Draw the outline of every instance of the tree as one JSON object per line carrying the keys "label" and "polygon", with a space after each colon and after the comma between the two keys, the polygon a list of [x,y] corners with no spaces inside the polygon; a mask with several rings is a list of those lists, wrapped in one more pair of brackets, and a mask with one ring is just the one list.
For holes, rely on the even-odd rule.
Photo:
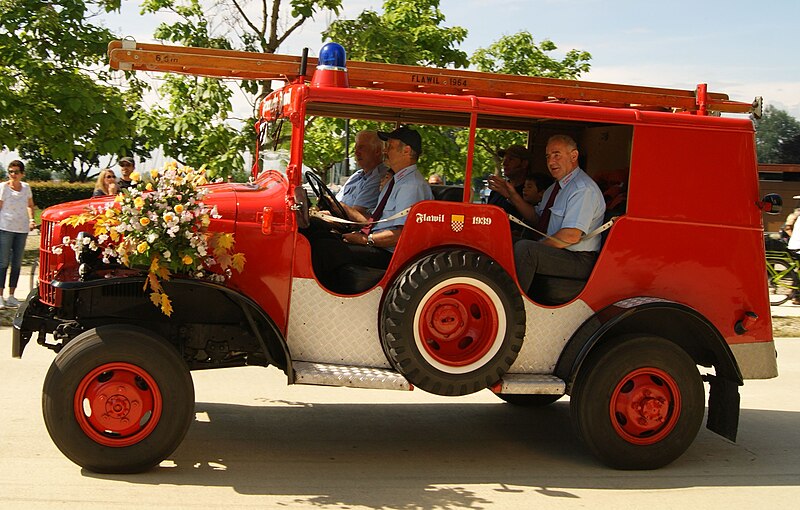
{"label": "tree", "polygon": [[103,69],[107,42],[114,37],[108,30],[90,23],[93,13],[118,8],[120,0],[0,0],[0,127],[0,146],[19,150],[22,157],[35,161],[37,167],[61,172],[69,181],[86,180],[103,155],[127,152],[132,148],[132,126],[128,119],[128,111],[132,110],[137,98],[122,93],[109,84],[109,76]]}
{"label": "tree", "polygon": [[[515,34],[504,36],[486,48],[478,48],[470,60],[480,71],[505,74],[567,79],[578,79],[581,74],[589,71],[591,54],[587,52],[573,49],[568,51],[561,61],[548,55],[558,48],[552,41],[546,39],[537,45],[531,33],[527,31],[522,31]],[[479,174],[478,169],[482,169],[486,174],[500,171],[502,161],[497,152],[515,143],[524,145],[526,136],[519,133],[481,130],[476,135],[476,148],[474,160],[475,175]]]}
{"label": "tree", "polygon": [[[161,147],[166,155],[190,166],[207,165],[211,176],[234,176],[238,181],[245,177],[242,154],[251,147],[254,136],[252,129],[255,120],[254,116],[244,119],[231,118],[233,90],[224,81],[197,77],[170,75],[159,89],[160,94],[169,102],[167,106],[158,105],[148,111],[141,111],[136,115],[137,126],[146,136],[147,148]],[[160,25],[156,30],[154,37],[183,45],[274,53],[287,38],[316,14],[323,11],[339,12],[342,0],[259,0],[257,10],[244,0],[218,0],[210,10],[198,0],[145,0],[142,4],[142,12],[168,12],[178,15],[180,21]],[[251,106],[255,107],[259,99],[270,92],[270,82],[243,81],[236,83],[252,101]],[[284,22],[285,10],[289,10],[288,21]]]}
{"label": "tree", "polygon": [[800,164],[800,134],[798,134],[781,145],[780,162],[788,164]]}
{"label": "tree", "polygon": [[[456,46],[466,38],[467,30],[461,27],[442,27],[445,18],[439,7],[439,0],[384,0],[382,15],[367,9],[354,20],[335,20],[323,34],[324,39],[336,41],[347,49],[349,59],[365,61],[415,65],[466,67],[468,63],[467,54]],[[339,119],[316,118],[308,120],[306,128],[306,153],[303,163],[324,175],[329,167],[347,157],[344,145],[344,123]],[[418,126],[424,141],[423,159],[425,169],[430,173],[439,172],[447,176],[453,176],[459,168],[464,168],[464,154],[455,143],[455,130],[430,126]],[[382,125],[353,120],[350,124],[351,139],[361,129],[394,129],[389,125]]]}
{"label": "tree", "polygon": [[384,62],[399,64],[444,67],[452,66],[466,68],[469,63],[467,54],[455,46],[459,43],[463,42],[467,35],[467,30],[461,27],[441,27],[446,18],[439,8],[440,0],[384,0],[383,8],[384,12],[380,15],[371,10],[365,10],[354,20],[335,20],[323,34],[323,38],[341,43],[348,50],[348,58],[361,61]]}
{"label": "tree", "polygon": [[795,145],[792,140],[800,134],[800,122],[785,111],[769,105],[765,107],[761,119],[755,121],[756,129],[756,143],[758,162],[763,163],[784,163],[785,156],[783,152],[784,148],[788,144],[787,150]]}

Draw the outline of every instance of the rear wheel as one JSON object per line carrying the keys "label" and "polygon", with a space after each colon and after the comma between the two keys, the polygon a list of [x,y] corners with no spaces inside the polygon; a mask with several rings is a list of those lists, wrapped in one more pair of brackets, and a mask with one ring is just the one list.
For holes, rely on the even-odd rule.
{"label": "rear wheel", "polygon": [[778,258],[767,258],[767,279],[768,283],[770,306],[776,306],[781,305],[793,297],[799,284],[797,275],[788,262]]}
{"label": "rear wheel", "polygon": [[410,266],[391,286],[382,310],[381,336],[385,352],[393,366],[413,384],[423,390],[442,395],[464,395],[484,389],[499,381],[513,363],[521,347],[525,329],[525,311],[515,283],[500,265],[484,255],[468,251],[451,251],[429,255]]}
{"label": "rear wheel", "polygon": [[653,469],[665,466],[680,456],[694,440],[700,427],[704,411],[704,391],[701,378],[694,362],[680,347],[660,337],[628,336],[598,347],[583,363],[573,389],[571,401],[571,412],[576,430],[589,449],[604,463],[617,469]]}
{"label": "rear wheel", "polygon": [[192,420],[194,405],[194,389],[187,366],[172,346],[145,330],[137,328],[106,326],[85,332],[68,343],[55,359],[45,378],[43,393],[43,413],[48,432],[56,445],[70,460],[91,471],[103,473],[131,473],[144,471],[157,464],[173,452],[183,439]]}

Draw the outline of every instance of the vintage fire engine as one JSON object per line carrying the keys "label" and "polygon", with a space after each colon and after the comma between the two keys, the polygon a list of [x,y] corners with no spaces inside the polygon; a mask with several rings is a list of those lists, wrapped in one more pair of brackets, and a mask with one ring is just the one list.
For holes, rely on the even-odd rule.
{"label": "vintage fire engine", "polygon": [[[290,158],[285,171],[266,168],[257,160],[250,183],[211,184],[206,200],[222,214],[209,228],[235,234],[236,248],[247,256],[247,268],[221,284],[185,277],[164,283],[175,308],[170,318],[151,305],[143,290],[144,275],[87,261],[81,269],[72,253],[53,250],[64,236],[76,236],[79,230],[60,222],[104,198],[52,206],[43,213],[39,285],[14,319],[13,356],[20,357],[35,332],[39,344],[58,352],[44,382],[43,409],[46,426],[57,447],[74,463],[96,472],[138,472],[166,460],[182,440],[194,418],[193,370],[252,365],[279,367],[289,383],[421,391],[447,396],[488,390],[512,405],[542,406],[568,395],[576,432],[602,463],[627,470],[663,467],[681,455],[695,439],[705,411],[704,381],[710,384],[707,427],[733,441],[738,430],[739,386],[746,380],[778,376],[765,278],[762,211],[781,207],[772,197],[759,198],[752,121],[742,116],[720,117],[719,112],[757,113],[761,102],[738,103],[701,85],[688,91],[347,61],[340,45],[325,45],[319,59],[115,41],[108,48],[113,68],[285,82],[261,102],[257,133],[260,152],[279,131],[290,138]],[[312,265],[312,245],[302,230],[309,224],[309,197],[303,186],[304,129],[311,116],[371,121],[377,129],[390,130],[401,124],[445,126],[468,133],[463,182],[471,183],[476,135],[484,129],[525,133],[530,151],[543,155],[548,136],[567,133],[579,142],[583,168],[598,182],[613,174],[628,193],[625,207],[607,233],[589,281],[536,277],[531,298],[517,284],[509,216],[498,207],[473,202],[470,187],[435,189],[435,199],[413,205],[387,271],[352,267],[353,289],[335,292],[321,285]],[[314,191],[324,200],[335,201],[326,185],[313,179]]]}

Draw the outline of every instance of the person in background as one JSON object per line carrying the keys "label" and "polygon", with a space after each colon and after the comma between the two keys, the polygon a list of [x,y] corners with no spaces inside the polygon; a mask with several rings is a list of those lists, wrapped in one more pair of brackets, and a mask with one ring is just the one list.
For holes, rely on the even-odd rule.
{"label": "person in background", "polygon": [[[794,210],[788,215],[782,228],[780,232],[781,239],[788,243],[789,240],[793,234],[793,230],[797,220],[800,216],[800,202],[798,201]],[[800,200],[800,195],[795,195],[792,199]]]}
{"label": "person in background", "polygon": [[[517,217],[521,216],[520,211],[515,207],[510,198],[511,190],[521,197],[526,176],[530,170],[531,154],[524,146],[515,144],[497,153],[503,158],[502,165],[504,178],[496,175],[488,176],[488,187],[491,191],[486,203],[500,207],[507,213]],[[512,222],[511,227],[512,236],[518,239],[521,235],[523,227]]]}
{"label": "person in background", "polygon": [[439,174],[433,173],[435,174],[431,174],[428,178],[428,181],[429,185],[443,185],[445,184],[443,179]]}
{"label": "person in background", "polygon": [[92,196],[95,197],[109,195],[116,195],[119,190],[115,173],[110,168],[106,168],[99,173]]}
{"label": "person in background", "polygon": [[121,191],[131,187],[133,183],[131,179],[131,175],[135,168],[135,163],[133,157],[121,157],[119,162],[121,177],[117,183],[118,189]]}
{"label": "person in background", "polygon": [[[17,307],[21,304],[14,296],[19,278],[22,263],[22,259],[28,232],[35,228],[34,211],[34,205],[31,188],[28,184],[22,181],[24,174],[24,164],[17,159],[8,164],[8,172],[9,180],[0,186],[0,275],[2,279],[0,286],[0,308],[9,307]],[[11,269],[8,281],[9,287],[9,296],[3,299],[5,292],[6,275],[10,265]]]}

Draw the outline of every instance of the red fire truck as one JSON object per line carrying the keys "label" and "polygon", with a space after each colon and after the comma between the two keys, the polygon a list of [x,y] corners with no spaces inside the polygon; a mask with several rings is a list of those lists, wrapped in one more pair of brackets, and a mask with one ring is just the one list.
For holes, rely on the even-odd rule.
{"label": "red fire truck", "polygon": [[[781,207],[773,197],[759,198],[752,121],[742,115],[722,117],[719,112],[758,113],[760,102],[740,103],[700,86],[690,91],[346,61],[340,47],[330,46],[319,59],[116,41],[108,48],[113,68],[168,72],[227,78],[285,81],[260,104],[256,154],[263,154],[278,132],[290,139],[286,170],[266,168],[258,155],[250,183],[211,184],[205,202],[220,211],[210,230],[233,233],[248,266],[222,284],[186,277],[164,282],[174,307],[170,318],[151,305],[143,289],[145,275],[90,261],[81,266],[71,252],[54,250],[64,236],[91,235],[91,225],[73,227],[61,221],[105,200],[101,198],[55,206],[42,213],[39,285],[14,320],[13,356],[20,357],[35,332],[39,344],[58,352],[44,382],[43,409],[46,427],[58,448],[75,463],[96,472],[139,472],[160,463],[176,449],[193,420],[194,393],[190,370],[270,364],[286,373],[287,383],[421,391],[447,396],[489,391],[512,405],[543,406],[568,394],[576,433],[604,464],[623,469],[661,468],[681,455],[696,438],[705,410],[704,380],[709,386],[707,428],[735,441],[742,381],[778,376],[767,295],[761,213]],[[335,292],[322,285],[312,266],[312,245],[303,230],[309,223],[309,197],[302,183],[306,123],[312,116],[365,121],[384,131],[402,125],[449,127],[467,133],[462,182],[472,183],[476,135],[484,130],[523,133],[533,154],[542,154],[549,135],[566,133],[578,141],[585,171],[598,181],[613,173],[628,192],[624,210],[605,234],[601,252],[588,281],[536,277],[530,298],[517,283],[509,216],[496,206],[472,202],[471,186],[433,190],[436,198],[414,204],[386,271],[351,266],[353,289]],[[331,201],[331,190],[315,179],[314,192]],[[543,156],[533,164],[546,172]]]}

